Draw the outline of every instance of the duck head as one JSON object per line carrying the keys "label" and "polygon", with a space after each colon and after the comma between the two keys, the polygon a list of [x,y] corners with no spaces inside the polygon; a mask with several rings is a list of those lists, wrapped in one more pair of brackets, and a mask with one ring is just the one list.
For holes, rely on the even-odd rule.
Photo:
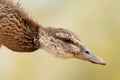
{"label": "duck head", "polygon": [[41,45],[43,49],[50,53],[52,55],[56,57],[63,58],[75,58],[80,59],[91,62],[97,64],[105,65],[105,63],[102,59],[98,57],[89,50],[85,45],[79,38],[78,36],[69,30],[61,28],[57,28],[47,27],[48,28],[44,28],[41,32],[40,30],[40,40],[39,40]]}

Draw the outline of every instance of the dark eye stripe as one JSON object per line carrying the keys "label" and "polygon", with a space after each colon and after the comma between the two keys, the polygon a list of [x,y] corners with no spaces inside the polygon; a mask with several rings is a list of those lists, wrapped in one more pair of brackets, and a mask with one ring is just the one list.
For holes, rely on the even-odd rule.
{"label": "dark eye stripe", "polygon": [[62,40],[67,43],[73,43],[71,39],[67,38],[63,38]]}
{"label": "dark eye stripe", "polygon": [[74,42],[69,38],[64,38],[56,37],[56,39],[58,39],[66,43],[70,43],[74,44]]}

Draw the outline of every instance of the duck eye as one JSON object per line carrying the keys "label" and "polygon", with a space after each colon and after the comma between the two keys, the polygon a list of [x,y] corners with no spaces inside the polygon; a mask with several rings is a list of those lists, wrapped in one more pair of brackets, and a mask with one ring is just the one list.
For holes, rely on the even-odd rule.
{"label": "duck eye", "polygon": [[89,51],[85,51],[85,53],[90,54]]}
{"label": "duck eye", "polygon": [[74,43],[70,38],[66,37],[60,37],[56,36],[55,38],[60,40],[66,43],[70,43],[74,44]]}
{"label": "duck eye", "polygon": [[67,38],[64,38],[63,41],[67,43],[73,43],[71,39]]}

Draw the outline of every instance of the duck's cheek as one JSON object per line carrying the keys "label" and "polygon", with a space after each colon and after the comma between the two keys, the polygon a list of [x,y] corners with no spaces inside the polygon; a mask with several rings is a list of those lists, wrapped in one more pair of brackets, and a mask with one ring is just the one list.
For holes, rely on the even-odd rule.
{"label": "duck's cheek", "polygon": [[46,51],[51,55],[55,57],[60,58],[66,59],[69,58],[73,58],[74,55],[70,53],[65,52],[63,49],[54,48],[54,50],[52,47],[52,50],[47,48]]}

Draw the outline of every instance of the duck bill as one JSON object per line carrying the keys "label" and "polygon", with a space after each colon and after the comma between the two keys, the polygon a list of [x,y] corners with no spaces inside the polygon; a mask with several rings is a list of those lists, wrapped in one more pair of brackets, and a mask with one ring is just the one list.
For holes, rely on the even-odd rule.
{"label": "duck bill", "polygon": [[105,65],[106,64],[104,60],[103,60],[99,57],[98,57],[90,51],[87,47],[83,46],[82,46],[81,50],[76,56],[75,54],[75,58],[81,59],[87,61],[97,64]]}
{"label": "duck bill", "polygon": [[104,62],[105,61],[93,54],[89,54],[87,55],[75,55],[75,58],[80,59],[91,62],[96,64],[105,65],[107,64]]}

